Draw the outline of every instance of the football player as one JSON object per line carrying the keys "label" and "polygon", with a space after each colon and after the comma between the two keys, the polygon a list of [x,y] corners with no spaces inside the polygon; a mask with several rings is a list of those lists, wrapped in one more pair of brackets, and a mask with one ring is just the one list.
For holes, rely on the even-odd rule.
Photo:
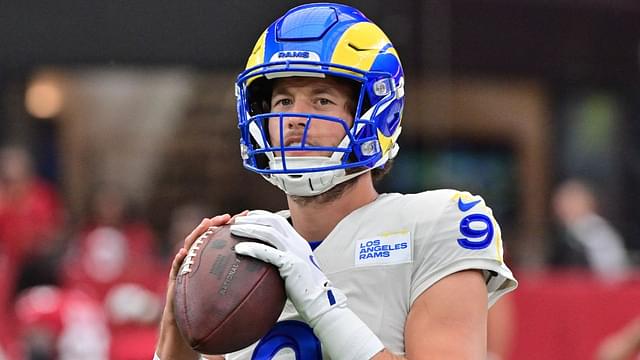
{"label": "football player", "polygon": [[499,297],[515,288],[516,281],[504,262],[500,228],[481,197],[454,190],[438,190],[412,194],[378,194],[373,181],[386,172],[397,153],[404,101],[404,73],[396,50],[383,31],[355,8],[336,4],[307,4],[292,9],[263,31],[250,55],[246,70],[238,76],[236,86],[241,151],[244,167],[261,175],[286,194],[289,209],[276,214],[265,211],[251,211],[232,218],[228,214],[204,220],[185,240],[185,246],[175,257],[156,356],[162,359],[197,359],[198,355],[181,339],[173,319],[173,282],[178,268],[192,242],[209,227],[232,222],[231,231],[237,235],[258,239],[275,246],[246,242],[237,245],[235,251],[276,265],[285,282],[288,301],[277,325],[256,344],[224,357],[228,359],[485,359],[486,351],[487,310]]}

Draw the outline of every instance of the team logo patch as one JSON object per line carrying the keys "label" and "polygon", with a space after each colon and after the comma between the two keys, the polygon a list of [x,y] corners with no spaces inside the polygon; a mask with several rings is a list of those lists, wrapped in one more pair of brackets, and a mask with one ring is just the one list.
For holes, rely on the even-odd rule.
{"label": "team logo patch", "polygon": [[395,264],[408,263],[412,261],[411,238],[409,231],[403,231],[386,234],[373,238],[364,239],[356,241],[354,254],[355,266],[391,265]]}
{"label": "team logo patch", "polygon": [[289,50],[287,51],[279,51],[273,54],[271,58],[271,62],[282,61],[287,60],[310,61],[320,61],[320,56],[316,53],[311,51],[297,50]]}
{"label": "team logo patch", "polygon": [[278,58],[299,58],[308,59],[311,52],[307,51],[281,51],[279,52],[278,53]]}

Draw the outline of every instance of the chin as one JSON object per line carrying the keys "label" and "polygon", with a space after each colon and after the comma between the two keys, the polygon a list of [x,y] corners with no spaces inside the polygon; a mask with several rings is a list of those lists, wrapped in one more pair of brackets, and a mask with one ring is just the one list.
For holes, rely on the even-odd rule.
{"label": "chin", "polygon": [[294,202],[301,206],[316,205],[321,205],[329,203],[343,196],[357,181],[362,176],[358,176],[341,183],[336,185],[330,189],[323,193],[317,195],[311,196],[302,196],[290,195],[289,198]]}
{"label": "chin", "polygon": [[308,151],[287,151],[289,152],[285,152],[285,156],[288,157],[330,157],[332,153],[328,152]]}

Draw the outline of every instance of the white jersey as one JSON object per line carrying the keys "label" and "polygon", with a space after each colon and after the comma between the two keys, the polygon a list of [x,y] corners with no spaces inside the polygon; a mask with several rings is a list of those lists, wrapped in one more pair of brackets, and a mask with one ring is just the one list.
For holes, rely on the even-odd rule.
{"label": "white jersey", "polygon": [[[404,354],[404,329],[408,313],[415,300],[433,284],[450,274],[467,269],[480,269],[484,271],[488,292],[489,307],[504,294],[516,288],[517,282],[503,260],[503,251],[500,229],[492,214],[481,197],[453,190],[437,190],[408,195],[394,194],[382,194],[373,202],[354,211],[343,219],[314,251],[315,257],[323,271],[336,288],[341,289],[347,297],[349,308],[363,320],[389,350],[397,354]],[[271,339],[257,345],[266,354],[273,354],[278,351],[277,337],[285,333],[301,332],[284,326],[280,333],[269,334]],[[298,325],[288,320],[301,320],[292,304],[288,302],[280,319],[283,325]],[[255,345],[225,357],[230,360],[251,359]],[[268,355],[266,359],[295,359],[292,350],[279,351],[275,357]],[[310,349],[306,347],[296,359],[315,359],[320,356],[308,356]],[[301,338],[300,342],[309,345],[309,335],[292,336]]]}

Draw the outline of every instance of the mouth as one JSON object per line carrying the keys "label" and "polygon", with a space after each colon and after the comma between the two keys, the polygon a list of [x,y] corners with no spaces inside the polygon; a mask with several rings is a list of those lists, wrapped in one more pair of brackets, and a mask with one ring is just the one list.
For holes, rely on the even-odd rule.
{"label": "mouth", "polygon": [[[302,150],[303,145],[306,149],[307,147],[312,148],[315,146],[313,142],[307,141],[304,144],[302,141],[302,137],[294,136],[285,139],[284,145],[285,149],[285,156],[291,157],[312,156],[326,156],[325,152],[320,152],[312,150]],[[280,156],[280,152],[275,152],[275,156]]]}
{"label": "mouth", "polygon": [[[314,155],[314,152],[312,151],[290,150],[292,151],[287,151],[285,152],[286,156],[309,156]],[[287,143],[286,147],[289,148],[299,148],[303,145],[302,144],[301,142],[289,142],[291,143]]]}
{"label": "mouth", "polygon": [[295,134],[297,135],[291,135],[287,136],[285,135],[284,141],[284,145],[287,146],[300,146],[300,145],[302,142],[302,135],[301,135]]}

